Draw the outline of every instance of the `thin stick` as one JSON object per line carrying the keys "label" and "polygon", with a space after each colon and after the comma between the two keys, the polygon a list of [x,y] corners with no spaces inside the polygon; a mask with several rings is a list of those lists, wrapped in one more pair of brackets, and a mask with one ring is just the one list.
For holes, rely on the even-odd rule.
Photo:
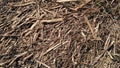
{"label": "thin stick", "polygon": [[57,19],[45,20],[41,20],[41,23],[49,23],[47,24],[54,22],[58,22],[63,21],[63,18],[57,18]]}

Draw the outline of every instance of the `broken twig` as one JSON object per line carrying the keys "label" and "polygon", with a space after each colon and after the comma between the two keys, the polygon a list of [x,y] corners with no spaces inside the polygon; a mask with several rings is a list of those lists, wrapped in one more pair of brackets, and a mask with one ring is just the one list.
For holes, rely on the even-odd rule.
{"label": "broken twig", "polygon": [[57,18],[57,19],[45,20],[41,20],[41,23],[43,23],[46,24],[44,23],[49,24],[51,23],[63,21],[63,18]]}

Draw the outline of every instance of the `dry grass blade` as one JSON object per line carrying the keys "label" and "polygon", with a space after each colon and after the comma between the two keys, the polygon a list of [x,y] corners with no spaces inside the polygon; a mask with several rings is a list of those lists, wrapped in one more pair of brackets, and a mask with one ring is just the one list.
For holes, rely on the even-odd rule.
{"label": "dry grass blade", "polygon": [[85,0],[85,3],[84,3],[80,5],[73,10],[77,11],[79,9],[80,9],[93,0]]}
{"label": "dry grass blade", "polygon": [[43,65],[44,66],[48,68],[52,68],[51,67],[42,62],[41,62],[36,59],[35,60],[36,62]]}
{"label": "dry grass blade", "polygon": [[[44,14],[40,16],[39,17],[35,23],[30,27],[30,31],[31,30],[41,21],[39,20],[43,18],[42,17],[44,16]],[[35,19],[36,19],[36,18],[35,17]],[[40,23],[40,24],[41,24],[42,23]]]}
{"label": "dry grass blade", "polygon": [[[20,22],[25,18],[27,17],[25,16],[24,16],[18,20],[16,20],[14,21],[12,27],[11,25],[12,29],[15,29]],[[21,14],[21,13],[20,12],[20,14]]]}
{"label": "dry grass blade", "polygon": [[[94,61],[92,65],[94,65],[100,60],[102,56],[105,56],[103,55],[107,52],[111,59],[113,59],[112,55],[110,54],[108,50],[113,46],[114,41],[111,42],[111,45],[109,41],[108,42],[109,38],[109,35],[104,45],[106,46],[102,54],[98,56],[94,59]],[[110,44],[110,45],[109,46],[109,44]]]}
{"label": "dry grass blade", "polygon": [[[57,47],[60,47],[61,43],[62,42],[59,43],[56,45],[52,47],[51,47],[44,53],[42,54],[45,55],[46,54]],[[64,44],[68,43],[68,41],[64,41],[66,42],[62,43],[62,45],[66,45]]]}
{"label": "dry grass blade", "polygon": [[12,64],[13,64],[15,60],[16,60],[20,57],[28,53],[29,52],[23,52],[23,53],[16,55],[16,57],[9,63],[8,67]]}
{"label": "dry grass blade", "polygon": [[90,29],[91,32],[94,39],[96,39],[96,37],[94,33],[93,29],[87,17],[85,15],[84,18],[87,24]]}
{"label": "dry grass blade", "polygon": [[31,31],[39,22],[39,20],[37,20],[30,28]]}
{"label": "dry grass blade", "polygon": [[21,3],[12,5],[11,6],[19,7],[26,6],[31,4],[35,4],[37,2],[26,2],[28,3],[20,4]]}
{"label": "dry grass blade", "polygon": [[23,59],[24,62],[32,56],[33,56],[33,53],[29,55]]}
{"label": "dry grass blade", "polygon": [[75,1],[79,1],[77,0],[58,0],[55,2],[66,2]]}
{"label": "dry grass blade", "polygon": [[0,65],[1,66],[3,66],[11,61],[12,60],[9,60],[5,62],[1,62]]}
{"label": "dry grass blade", "polygon": [[108,47],[110,43],[110,34],[109,34],[106,41],[105,40],[105,44],[104,49],[106,50]]}
{"label": "dry grass blade", "polygon": [[88,66],[92,66],[89,68],[108,68],[106,67],[113,68],[119,68],[120,63],[120,33],[119,28],[120,30],[119,15],[119,9],[120,7],[119,0],[110,0],[112,1],[106,0],[0,0],[0,66],[4,66],[6,68],[16,68],[20,67],[22,68],[29,67],[27,68],[33,67],[37,68],[41,67],[46,68],[88,68]]}
{"label": "dry grass blade", "polygon": [[105,50],[103,53],[95,58],[93,64],[92,62],[92,66],[96,64],[105,53]]}

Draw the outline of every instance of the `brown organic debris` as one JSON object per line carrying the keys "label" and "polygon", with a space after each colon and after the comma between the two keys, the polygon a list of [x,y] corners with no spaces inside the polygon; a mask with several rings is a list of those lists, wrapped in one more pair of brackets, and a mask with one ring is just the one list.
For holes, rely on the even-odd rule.
{"label": "brown organic debris", "polygon": [[119,12],[120,6],[119,0],[0,0],[0,67],[5,68],[90,68],[119,68],[120,66],[120,18],[120,13]]}

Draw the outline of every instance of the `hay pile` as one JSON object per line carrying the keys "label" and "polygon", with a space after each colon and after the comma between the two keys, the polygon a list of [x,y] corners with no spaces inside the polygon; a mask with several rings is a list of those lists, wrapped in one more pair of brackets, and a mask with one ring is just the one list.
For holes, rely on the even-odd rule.
{"label": "hay pile", "polygon": [[96,0],[92,1],[92,0],[87,1],[87,0],[83,1],[58,3],[54,1],[46,0],[0,0],[0,67],[4,67],[9,68],[9,67],[18,68],[25,68],[23,67],[32,68],[95,68],[119,68],[120,66],[120,12],[120,1],[118,0],[110,0],[112,1],[104,0]]}

